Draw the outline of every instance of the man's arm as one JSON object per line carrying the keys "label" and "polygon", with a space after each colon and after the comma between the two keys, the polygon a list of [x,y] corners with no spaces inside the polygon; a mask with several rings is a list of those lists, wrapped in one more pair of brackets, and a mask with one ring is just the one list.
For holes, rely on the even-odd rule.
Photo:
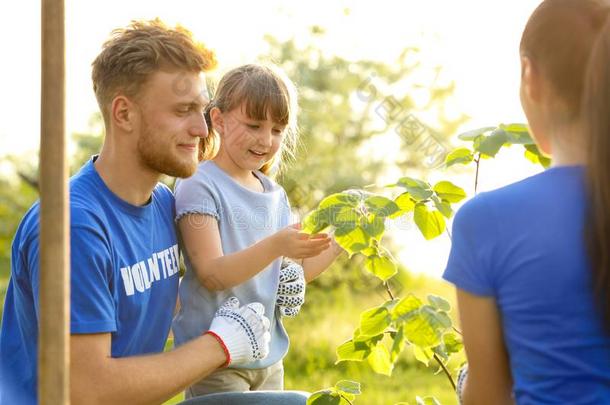
{"label": "man's arm", "polygon": [[71,379],[71,403],[76,404],[158,404],[163,403],[193,383],[203,378],[225,363],[227,359],[224,350],[216,339],[209,335],[204,335],[189,342],[172,351],[158,354],[118,358],[111,358],[111,335],[107,333],[93,334],[71,335],[70,343],[71,357],[70,365]]}
{"label": "man's arm", "polygon": [[208,333],[189,342],[170,352],[158,354],[116,358],[111,358],[111,337],[110,333],[71,335],[71,372],[74,377],[71,389],[72,402],[76,404],[160,404],[193,383],[205,377],[221,365],[244,364],[265,358],[269,352],[270,335],[269,331],[270,321],[264,314],[264,306],[259,303],[250,303],[240,307],[239,299],[231,297],[217,310]]}
{"label": "man's arm", "polygon": [[492,298],[477,296],[457,288],[457,298],[463,334],[463,339],[468,361],[468,374],[462,394],[463,405],[485,405],[490,404],[505,405],[514,404],[512,397],[512,381],[507,354],[503,337],[500,315],[495,302]]}

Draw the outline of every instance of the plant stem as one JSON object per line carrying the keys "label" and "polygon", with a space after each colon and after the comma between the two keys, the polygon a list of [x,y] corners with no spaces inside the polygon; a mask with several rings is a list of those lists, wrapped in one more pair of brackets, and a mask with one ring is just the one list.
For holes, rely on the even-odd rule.
{"label": "plant stem", "polygon": [[452,326],[452,329],[461,336],[462,336],[461,330],[460,332],[457,328],[456,328]]}
{"label": "plant stem", "polygon": [[383,283],[389,295],[391,300],[394,300],[395,298],[393,294],[387,281]]}
{"label": "plant stem", "polygon": [[351,405],[353,405],[353,403],[346,397],[341,394],[340,393],[340,397],[344,399],[346,401]]}
{"label": "plant stem", "polygon": [[478,184],[479,172],[481,158],[481,154],[480,152],[475,160],[476,164],[475,187],[474,192],[476,196],[477,193]]}
{"label": "plant stem", "polygon": [[439,364],[449,379],[454,391],[456,390],[456,385],[450,373],[439,357],[438,357],[436,353],[434,353],[434,358]]}
{"label": "plant stem", "polygon": [[452,235],[449,228],[447,226],[446,231],[446,232],[450,240],[451,242],[452,240]]}

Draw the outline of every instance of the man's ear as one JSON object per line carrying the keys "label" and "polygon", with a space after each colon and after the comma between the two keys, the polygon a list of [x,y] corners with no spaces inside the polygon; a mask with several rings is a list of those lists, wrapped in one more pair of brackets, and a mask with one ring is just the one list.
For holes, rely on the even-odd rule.
{"label": "man's ear", "polygon": [[121,128],[125,132],[132,132],[134,129],[134,125],[136,117],[136,107],[134,103],[126,97],[122,95],[118,95],[112,100],[111,109],[111,120],[114,126]]}
{"label": "man's ear", "polygon": [[210,111],[210,118],[214,131],[219,135],[223,135],[224,127],[224,119],[222,111],[217,107],[213,107]]}

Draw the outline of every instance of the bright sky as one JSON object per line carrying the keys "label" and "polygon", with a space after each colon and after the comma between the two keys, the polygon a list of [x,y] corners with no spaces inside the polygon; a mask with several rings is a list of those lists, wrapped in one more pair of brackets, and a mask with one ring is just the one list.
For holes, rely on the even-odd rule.
{"label": "bright sky", "polygon": [[[90,82],[90,65],[110,31],[126,24],[132,19],[160,17],[170,24],[179,22],[217,52],[221,70],[252,60],[264,50],[263,35],[268,34],[281,39],[294,37],[301,41],[312,24],[326,28],[326,35],[319,45],[328,52],[351,58],[394,60],[404,47],[420,46],[422,62],[427,66],[443,65],[443,78],[455,81],[457,88],[449,108],[450,112],[463,112],[472,118],[466,128],[525,121],[518,99],[519,75],[518,45],[523,27],[540,0],[461,0],[358,1],[354,0],[291,2],[273,0],[262,2],[228,0],[211,2],[197,1],[141,1],[110,0],[102,2],[66,0],[67,45],[67,132],[86,131],[89,118],[97,109]],[[39,143],[40,85],[40,4],[34,1],[14,2],[3,1],[0,6],[3,60],[0,66],[0,88],[4,93],[0,100],[0,156],[37,149]],[[400,232],[406,248],[399,257],[414,271],[439,275],[447,255],[411,255],[423,248],[430,251],[447,251],[448,241],[423,242],[417,231]],[[516,151],[495,162],[490,162],[481,179],[481,190],[496,187],[538,171],[536,167],[523,162]]]}

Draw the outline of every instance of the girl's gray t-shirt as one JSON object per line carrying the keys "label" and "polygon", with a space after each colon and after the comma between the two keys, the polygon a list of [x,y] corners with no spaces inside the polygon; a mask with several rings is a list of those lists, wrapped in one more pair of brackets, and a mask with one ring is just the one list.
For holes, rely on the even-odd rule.
{"label": "girl's gray t-shirt", "polygon": [[[177,180],[175,188],[176,206],[176,220],[187,214],[203,214],[213,216],[218,222],[223,253],[227,255],[240,251],[290,225],[291,213],[287,196],[283,188],[259,171],[254,173],[263,185],[265,192],[256,192],[241,185],[220,168],[212,161],[205,161],[199,165],[196,173],[190,178]],[[264,359],[236,367],[251,369],[265,368],[281,360],[288,350],[289,340],[278,313],[275,308],[281,258],[277,259],[254,277],[239,285],[219,291],[209,291],[199,281],[192,268],[188,255],[184,254],[186,271],[179,288],[181,308],[173,321],[172,327],[176,346],[180,345],[199,336],[209,329],[211,322],[218,307],[230,297],[236,296],[242,304],[261,302],[265,308],[265,314],[271,321],[271,339],[269,355]],[[182,252],[186,253],[181,242]]]}

